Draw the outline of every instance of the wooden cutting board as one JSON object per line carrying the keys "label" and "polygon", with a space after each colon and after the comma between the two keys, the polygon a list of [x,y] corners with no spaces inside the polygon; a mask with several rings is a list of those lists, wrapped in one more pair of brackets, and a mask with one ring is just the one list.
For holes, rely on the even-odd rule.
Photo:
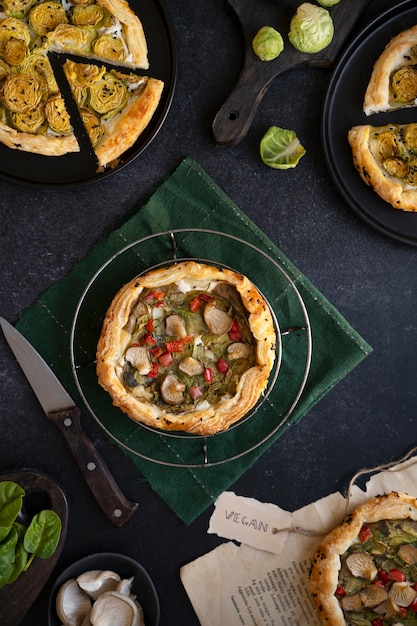
{"label": "wooden cutting board", "polygon": [[[217,146],[231,146],[241,141],[248,131],[258,106],[272,81],[282,73],[301,66],[331,67],[343,45],[346,41],[355,23],[370,0],[342,0],[336,5],[328,9],[333,19],[335,33],[331,44],[321,52],[310,54],[298,52],[290,43],[288,39],[291,19],[302,0],[228,0],[229,5],[233,8],[239,20],[244,36],[244,60],[242,69],[235,87],[215,117],[212,128]],[[252,39],[262,26],[273,26],[284,38],[284,51],[273,61],[261,61],[254,53],[252,47]]]}
{"label": "wooden cutting board", "polygon": [[0,473],[0,481],[8,480],[16,482],[25,490],[22,523],[29,523],[30,519],[42,509],[52,509],[60,517],[62,524],[62,530],[60,540],[55,553],[47,559],[35,558],[26,572],[22,573],[14,583],[7,585],[0,590],[0,624],[6,626],[18,626],[48,580],[56,564],[62,550],[66,534],[68,514],[68,507],[66,498],[64,493],[57,483],[49,477],[38,471],[30,469],[24,469]]}

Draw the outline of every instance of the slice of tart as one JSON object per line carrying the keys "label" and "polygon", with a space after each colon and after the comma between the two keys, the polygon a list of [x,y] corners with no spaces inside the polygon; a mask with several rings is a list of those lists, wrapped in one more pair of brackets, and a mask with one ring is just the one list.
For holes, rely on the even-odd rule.
{"label": "slice of tart", "polygon": [[348,134],[348,138],[352,151],[354,164],[362,179],[367,185],[371,186],[382,199],[391,204],[394,208],[406,211],[417,211],[417,123],[412,124],[393,124],[377,127],[369,125],[357,126],[351,129]]}

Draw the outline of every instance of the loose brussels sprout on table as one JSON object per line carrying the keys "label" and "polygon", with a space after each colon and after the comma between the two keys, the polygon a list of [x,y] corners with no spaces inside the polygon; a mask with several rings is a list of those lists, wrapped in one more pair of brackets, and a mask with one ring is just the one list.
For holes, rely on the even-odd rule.
{"label": "loose brussels sprout on table", "polygon": [[295,131],[274,126],[269,128],[260,143],[260,153],[262,161],[271,168],[280,169],[285,169],[294,168],[298,163],[300,159],[306,152],[296,135]]}
{"label": "loose brussels sprout on table", "polygon": [[252,44],[254,53],[263,61],[269,61],[277,58],[284,48],[284,43],[281,34],[272,27],[268,26],[263,26],[257,33],[253,39]]}
{"label": "loose brussels sprout on table", "polygon": [[316,53],[324,49],[331,43],[334,33],[334,28],[333,21],[328,10],[307,2],[300,5],[292,19],[290,25],[289,39],[291,44],[298,50],[305,53]]}

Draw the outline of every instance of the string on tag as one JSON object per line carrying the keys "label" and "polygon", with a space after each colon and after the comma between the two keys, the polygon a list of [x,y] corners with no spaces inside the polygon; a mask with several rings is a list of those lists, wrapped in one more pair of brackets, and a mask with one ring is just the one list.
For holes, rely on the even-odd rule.
{"label": "string on tag", "polygon": [[[366,475],[370,475],[378,471],[382,471],[403,463],[406,461],[417,452],[417,446],[414,447],[402,457],[398,460],[392,461],[370,468],[364,468],[357,471],[350,480],[346,492],[346,504],[344,513],[340,522],[340,524],[348,513],[352,496],[352,491],[355,484],[360,477]],[[274,528],[273,533],[283,532],[296,533],[311,537],[322,537],[326,533],[322,531],[317,531],[312,529],[308,529],[299,526],[280,528]]]}
{"label": "string on tag", "polygon": [[370,468],[365,468],[357,471],[351,479],[348,486],[346,496],[346,504],[344,517],[346,515],[349,509],[351,499],[352,495],[352,489],[356,482],[361,476],[368,475],[375,473],[375,472],[385,470],[401,464],[410,458],[414,454],[417,452],[417,447],[413,447],[410,451],[406,453],[403,457],[398,460],[393,461]]}

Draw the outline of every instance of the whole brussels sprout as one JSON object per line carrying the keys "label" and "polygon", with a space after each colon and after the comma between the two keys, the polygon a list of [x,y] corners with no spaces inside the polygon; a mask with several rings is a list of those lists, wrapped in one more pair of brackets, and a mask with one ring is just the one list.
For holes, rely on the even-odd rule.
{"label": "whole brussels sprout", "polygon": [[24,113],[10,112],[10,119],[13,127],[22,132],[34,134],[36,133],[41,134],[43,129],[44,133],[46,129],[45,123],[45,116],[43,107],[38,106],[33,110]]}
{"label": "whole brussels sprout", "polygon": [[104,16],[104,9],[99,4],[76,5],[71,8],[70,15],[71,23],[78,26],[95,26],[103,20]]}
{"label": "whole brussels sprout", "polygon": [[292,19],[290,25],[289,39],[291,44],[298,50],[305,53],[316,53],[324,49],[331,43],[334,33],[334,27],[332,19],[329,12],[323,8],[307,2],[300,5]]}
{"label": "whole brussels sprout", "polygon": [[341,0],[317,0],[318,4],[319,4],[323,7],[331,7],[338,3]]}
{"label": "whole brussels sprout", "polygon": [[272,27],[268,26],[263,26],[256,34],[252,41],[253,52],[263,61],[269,61],[277,58],[284,48],[284,42],[281,34]]}
{"label": "whole brussels sprout", "polygon": [[2,6],[4,11],[7,16],[19,18],[19,19],[25,16],[29,10],[36,2],[36,0],[2,0]]}
{"label": "whole brussels sprout", "polygon": [[59,47],[61,51],[67,51],[80,54],[91,54],[91,47],[92,41],[97,37],[97,30],[93,27],[83,26],[79,27],[72,24],[59,24],[54,30],[47,35],[50,46],[53,48]]}

